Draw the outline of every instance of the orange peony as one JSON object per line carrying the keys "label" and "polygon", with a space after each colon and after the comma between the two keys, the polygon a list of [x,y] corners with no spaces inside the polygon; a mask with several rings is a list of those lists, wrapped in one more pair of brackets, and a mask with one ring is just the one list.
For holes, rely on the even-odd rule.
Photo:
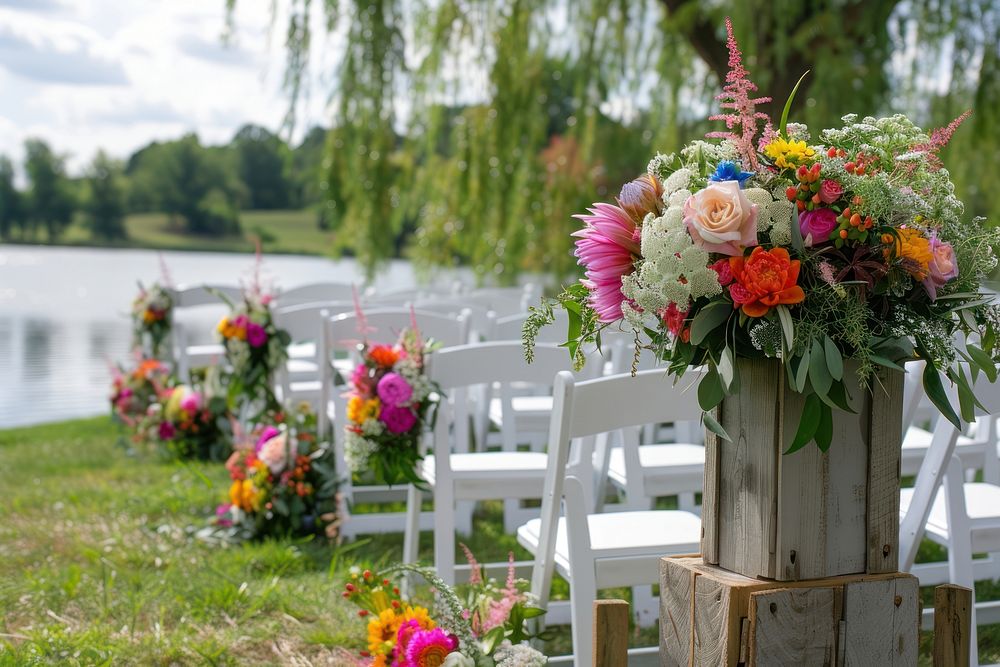
{"label": "orange peony", "polygon": [[369,348],[368,355],[378,366],[386,368],[391,368],[399,359],[399,355],[391,346],[385,345],[376,345]]}
{"label": "orange peony", "polygon": [[783,248],[774,248],[768,251],[758,245],[748,257],[739,256],[729,258],[730,268],[735,281],[728,287],[735,307],[742,307],[743,313],[750,317],[761,317],[767,314],[772,307],[783,304],[790,305],[802,302],[805,298],[804,292],[797,282],[800,265],[799,260],[791,260],[788,252]]}

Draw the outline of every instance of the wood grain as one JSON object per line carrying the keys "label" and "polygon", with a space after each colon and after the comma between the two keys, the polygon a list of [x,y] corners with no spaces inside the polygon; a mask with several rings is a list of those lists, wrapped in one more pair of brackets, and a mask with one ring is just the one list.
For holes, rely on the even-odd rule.
{"label": "wood grain", "polygon": [[846,667],[855,667],[874,664],[902,667],[916,664],[917,656],[919,618],[915,618],[913,610],[918,608],[918,587],[916,579],[901,577],[892,579],[862,581],[846,584],[845,589],[845,599]]}
{"label": "wood grain", "polygon": [[628,659],[628,639],[629,605],[625,600],[608,599],[594,601],[593,641],[592,654],[594,667],[627,667]]}
{"label": "wood grain", "polygon": [[[711,564],[719,564],[719,527],[718,523],[719,503],[719,481],[721,448],[729,444],[714,433],[706,428],[705,433],[705,457],[704,476],[702,496],[702,519],[701,552],[705,562]],[[723,405],[719,405],[713,411],[713,415],[719,424],[723,424]]]}
{"label": "wood grain", "polygon": [[873,379],[871,416],[868,438],[869,444],[867,479],[867,572],[896,572],[899,568],[899,537],[900,531],[899,502],[904,376],[902,372],[883,368]]}
{"label": "wood grain", "polygon": [[839,618],[836,613],[836,588],[826,588],[785,588],[753,593],[750,597],[749,661],[748,666],[766,667],[784,665],[834,666]]}
{"label": "wood grain", "polygon": [[933,663],[934,667],[965,667],[970,664],[970,633],[973,598],[971,589],[951,584],[935,587],[935,597]]}
{"label": "wood grain", "polygon": [[660,562],[660,646],[661,666],[666,667],[687,667],[690,661],[693,636],[691,624],[693,610],[692,590],[696,573],[685,567],[675,558],[663,558]]}
{"label": "wood grain", "polygon": [[721,423],[734,441],[719,449],[718,483],[718,564],[723,568],[751,576],[775,578],[775,538],[779,451],[777,447],[779,408],[778,396],[782,386],[784,373],[779,362],[765,359],[737,359],[742,389],[737,395],[725,398]]}

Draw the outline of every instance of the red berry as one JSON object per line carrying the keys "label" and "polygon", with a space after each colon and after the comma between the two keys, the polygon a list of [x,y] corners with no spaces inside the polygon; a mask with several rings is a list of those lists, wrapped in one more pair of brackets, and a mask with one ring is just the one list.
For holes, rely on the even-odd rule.
{"label": "red berry", "polygon": [[847,230],[840,230],[839,234],[841,239],[845,239],[849,236]]}
{"label": "red berry", "polygon": [[814,204],[819,204],[821,200],[819,194],[814,194],[811,200]]}
{"label": "red berry", "polygon": [[358,614],[360,617],[364,617],[368,615],[370,611],[364,609],[360,610],[359,610]]}
{"label": "red berry", "polygon": [[861,222],[861,218],[859,214],[855,213],[851,216],[850,221],[852,226],[858,226]]}
{"label": "red berry", "polygon": [[795,200],[798,189],[794,186],[789,186],[786,190],[786,197],[791,201]]}
{"label": "red berry", "polygon": [[855,162],[851,161],[850,161],[845,164],[845,169],[848,173],[852,173],[853,174],[855,170]]}
{"label": "red berry", "polygon": [[800,212],[805,210],[805,204],[806,203],[801,200],[797,200],[797,205],[798,209]]}
{"label": "red berry", "polygon": [[804,180],[808,174],[808,170],[805,165],[801,165],[796,172],[799,180]]}
{"label": "red berry", "polygon": [[367,570],[364,570],[362,574],[363,578],[367,579],[371,579],[372,575],[371,571],[366,569]]}
{"label": "red berry", "polygon": [[828,149],[827,153],[828,157],[832,158],[836,157],[837,153],[837,149],[832,147]]}

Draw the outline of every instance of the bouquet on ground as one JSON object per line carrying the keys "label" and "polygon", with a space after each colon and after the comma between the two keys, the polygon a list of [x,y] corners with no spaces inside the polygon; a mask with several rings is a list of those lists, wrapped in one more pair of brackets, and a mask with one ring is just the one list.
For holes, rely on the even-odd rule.
{"label": "bouquet on ground", "polygon": [[[360,607],[359,616],[367,621],[367,648],[360,654],[369,660],[372,667],[415,667],[434,666],[457,667],[533,667],[547,664],[545,656],[523,642],[531,637],[524,627],[527,620],[542,615],[545,611],[532,605],[529,595],[524,592],[526,582],[515,579],[512,556],[506,584],[502,587],[492,580],[484,580],[478,565],[466,548],[467,555],[473,567],[470,584],[459,588],[451,587],[438,578],[432,569],[413,566],[399,566],[382,575],[353,567],[343,595]],[[437,595],[437,604],[427,608],[403,597],[392,575],[403,570],[418,573],[432,585]]]}
{"label": "bouquet on ground", "polygon": [[[151,406],[157,403],[163,393],[170,390],[172,379],[168,367],[157,359],[149,359],[139,358],[134,369],[128,369],[120,365],[113,369],[112,391],[110,399],[113,416],[127,426],[136,429],[146,417]],[[135,438],[142,440],[138,429]]]}
{"label": "bouquet on ground", "polygon": [[262,415],[265,409],[275,410],[279,407],[273,392],[274,375],[287,358],[287,346],[291,342],[288,333],[276,327],[270,307],[272,297],[261,290],[254,288],[245,290],[243,300],[232,307],[232,312],[219,322],[217,329],[225,348],[225,357],[230,370],[227,378],[229,403],[236,409],[245,402],[252,403],[263,401]]}
{"label": "bouquet on ground", "polygon": [[147,440],[158,443],[162,451],[172,458],[180,459],[223,460],[230,454],[232,437],[231,428],[231,415],[220,389],[207,380],[169,388],[161,394],[159,402],[151,407],[142,427]]}
{"label": "bouquet on ground", "polygon": [[168,340],[172,325],[173,299],[168,289],[156,283],[147,288],[139,283],[139,293],[132,303],[133,345],[154,357],[160,358],[165,351],[163,347]]}
{"label": "bouquet on ground", "polygon": [[232,536],[247,538],[321,533],[333,539],[337,532],[337,481],[332,449],[317,436],[316,415],[307,404],[303,404],[289,417],[284,413],[276,413],[270,423],[255,428],[253,441],[233,452],[226,464],[232,480],[227,501],[216,509],[216,526],[231,530]]}
{"label": "bouquet on ground", "polygon": [[[760,121],[767,118],[754,107],[770,98],[756,98],[728,20],[730,69],[722,95],[726,132],[709,133],[710,141],[694,141],[676,154],[655,156],[645,175],[623,186],[616,204],[600,203],[580,218],[585,226],[576,235],[576,253],[587,277],[558,298],[570,316],[570,350],[581,361],[581,344],[595,341],[608,325],[633,330],[639,342],[657,351],[676,377],[693,365],[709,368],[697,391],[707,427],[725,439],[729,437],[709,412],[741,387],[736,357],[779,358],[791,387],[805,396],[804,411],[791,451],[813,441],[825,451],[832,441],[832,408],[850,410],[845,359],[854,360],[862,387],[870,387],[877,368],[899,369],[908,358],[926,361],[923,383],[930,400],[956,425],[960,422],[945,393],[939,369],[957,386],[963,419],[973,419],[972,379],[981,371],[994,381],[1000,311],[980,289],[984,277],[995,268],[1000,231],[986,227],[981,219],[963,220],[963,207],[938,153],[967,114],[929,135],[901,114],[885,118],[844,116],[843,125],[811,135],[805,126],[786,123],[793,90],[776,131],[768,121],[759,137]],[[553,320],[553,303],[546,303],[525,324],[529,344],[539,327]],[[971,342],[955,345],[956,334]]]}
{"label": "bouquet on ground", "polygon": [[403,482],[421,483],[416,474],[416,466],[422,458],[420,441],[432,407],[440,398],[424,371],[425,357],[435,346],[422,340],[419,331],[414,326],[403,331],[395,345],[364,344],[361,351],[361,360],[351,376],[346,412],[345,441],[345,457],[351,473],[357,475],[370,470],[379,482],[391,485]]}

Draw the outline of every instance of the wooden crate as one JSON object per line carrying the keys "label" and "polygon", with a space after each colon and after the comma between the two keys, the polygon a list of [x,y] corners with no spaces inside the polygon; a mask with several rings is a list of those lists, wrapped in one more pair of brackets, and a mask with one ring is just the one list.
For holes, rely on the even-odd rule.
{"label": "wooden crate", "polygon": [[776,582],[747,577],[705,563],[700,556],[665,557],[661,562],[661,589],[660,654],[663,667],[713,667],[806,665],[910,667],[917,664],[920,606],[917,578],[905,573],[850,575],[805,582]]}
{"label": "wooden crate", "polygon": [[821,578],[845,574],[894,572],[898,569],[899,485],[903,374],[885,369],[873,379],[871,392],[859,390],[854,362],[844,364],[855,415],[834,409],[833,444],[825,454],[811,443],[794,454],[784,455],[795,435],[805,399],[789,389],[787,376],[778,360],[738,359],[742,392],[723,401],[715,415],[732,439],[729,443],[706,431],[706,458],[704,490],[702,552],[707,562],[743,575],[786,581]]}

